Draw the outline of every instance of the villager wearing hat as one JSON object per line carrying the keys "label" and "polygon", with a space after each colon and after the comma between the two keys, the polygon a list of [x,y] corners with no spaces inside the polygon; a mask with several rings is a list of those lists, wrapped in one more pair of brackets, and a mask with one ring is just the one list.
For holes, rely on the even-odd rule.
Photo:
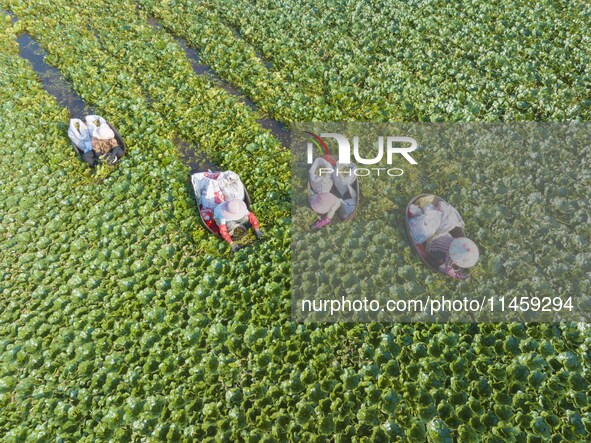
{"label": "villager wearing hat", "polygon": [[114,163],[124,154],[123,148],[119,147],[113,131],[106,123],[104,123],[94,130],[92,136],[92,149],[98,156],[102,156],[106,154],[110,154],[111,162]]}
{"label": "villager wearing hat", "polygon": [[[311,208],[317,213],[324,216],[314,224],[313,229],[317,230],[329,224],[330,224],[336,213],[340,210],[343,205],[343,200],[329,192],[325,192],[312,195],[309,200]],[[345,219],[352,214],[347,210],[348,214],[343,217]]]}
{"label": "villager wearing hat", "polygon": [[465,269],[473,267],[478,261],[479,257],[479,251],[477,245],[471,240],[465,237],[454,238],[449,232],[457,228],[464,228],[464,223],[461,217],[455,208],[446,202],[438,201],[430,211],[428,205],[425,209],[429,210],[425,214],[436,213],[441,214],[439,223],[431,237],[425,243],[426,250],[434,257],[441,260],[440,271],[453,277],[462,278],[462,276],[454,269],[454,265]]}
{"label": "villager wearing hat", "polygon": [[456,278],[464,278],[454,267],[467,269],[473,267],[479,259],[479,249],[473,241],[465,237],[455,237],[449,233],[459,227],[463,231],[464,223],[460,215],[454,207],[443,201],[435,201],[434,196],[430,195],[419,198],[408,210],[412,216],[408,221],[411,237],[416,244],[424,244],[426,252],[440,263],[439,271]]}
{"label": "villager wearing hat", "polygon": [[478,261],[479,257],[479,251],[477,245],[471,240],[465,237],[455,238],[448,233],[444,233],[426,241],[426,248],[429,254],[443,263],[439,267],[440,271],[450,276],[458,278],[459,276],[454,267],[454,265],[465,269],[473,267]]}
{"label": "villager wearing hat", "polygon": [[244,201],[239,199],[231,199],[219,204],[214,210],[214,219],[219,228],[220,234],[231,246],[232,252],[236,252],[240,247],[232,241],[232,235],[235,229],[240,226],[247,229],[252,226],[259,241],[262,237],[262,233],[260,230],[258,220],[254,214],[249,211]]}

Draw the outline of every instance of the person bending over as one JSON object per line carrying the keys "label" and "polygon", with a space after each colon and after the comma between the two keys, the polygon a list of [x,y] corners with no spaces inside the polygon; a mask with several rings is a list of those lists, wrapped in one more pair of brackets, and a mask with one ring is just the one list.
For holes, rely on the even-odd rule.
{"label": "person bending over", "polygon": [[247,207],[244,201],[237,199],[231,199],[219,204],[214,210],[214,220],[219,227],[220,234],[231,246],[231,251],[235,252],[240,249],[239,245],[235,244],[231,238],[237,228],[246,230],[251,227],[254,229],[256,237],[260,240],[262,237],[262,233],[260,229],[258,220],[254,214]]}

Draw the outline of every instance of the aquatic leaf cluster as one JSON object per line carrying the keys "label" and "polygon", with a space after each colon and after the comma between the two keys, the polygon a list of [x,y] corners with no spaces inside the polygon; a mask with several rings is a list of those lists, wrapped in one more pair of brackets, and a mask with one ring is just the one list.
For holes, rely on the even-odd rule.
{"label": "aquatic leaf cluster", "polygon": [[[497,309],[463,319],[483,321],[536,321],[558,319],[589,321],[591,284],[589,276],[590,210],[587,205],[591,158],[591,126],[587,123],[555,123],[523,122],[501,123],[392,123],[385,125],[316,123],[304,125],[314,132],[326,131],[359,136],[369,159],[376,154],[370,144],[375,138],[372,133],[412,134],[421,144],[413,154],[419,164],[410,166],[405,160],[395,159],[394,166],[404,169],[402,177],[388,177],[383,170],[389,167],[385,160],[368,168],[383,168],[381,175],[375,174],[359,177],[363,198],[359,209],[351,221],[316,232],[309,232],[316,215],[310,210],[306,195],[307,167],[301,168],[306,156],[301,150],[305,143],[300,143],[293,165],[294,248],[292,252],[294,299],[344,297],[353,300],[364,296],[382,300],[419,300],[462,297],[490,300],[491,296],[554,298],[573,300],[573,309],[554,312],[550,309],[524,312]],[[422,264],[408,244],[404,218],[407,205],[412,197],[426,192],[442,195],[459,211],[465,222],[465,233],[479,246],[480,258],[469,279],[459,282],[441,277]],[[410,313],[392,314],[371,318],[386,320],[424,320],[426,316]],[[357,320],[368,317],[361,314],[340,317]],[[322,322],[328,318],[323,311],[315,319]],[[437,319],[462,318],[448,314]],[[327,136],[332,149],[337,145]],[[301,135],[302,128],[293,134]]]}
{"label": "aquatic leaf cluster", "polygon": [[167,28],[184,37],[200,51],[200,55],[224,78],[239,86],[270,112],[288,121],[500,121],[589,119],[591,110],[589,65],[591,58],[588,24],[591,13],[587,4],[569,1],[532,3],[525,1],[470,2],[373,0],[368,2],[323,0],[297,3],[274,0],[225,0],[212,2],[140,0],[140,4],[160,19]]}
{"label": "aquatic leaf cluster", "polygon": [[[0,321],[0,433],[3,441],[415,441],[587,441],[591,432],[589,329],[571,324],[298,324],[290,321],[290,204],[289,155],[257,122],[252,110],[207,79],[194,74],[184,53],[167,30],[155,30],[147,21],[147,10],[159,15],[169,30],[184,34],[172,11],[195,12],[187,2],[164,2],[158,11],[153,4],[110,0],[105,2],[5,0],[1,6],[14,12],[19,20],[0,19]],[[332,34],[289,31],[297,25],[260,17],[260,26],[228,36],[226,20],[252,20],[244,1],[200,7],[204,18],[195,21],[208,33],[185,37],[221,75],[244,90],[262,110],[285,120],[356,118],[411,119],[462,118],[474,110],[472,100],[482,99],[480,119],[587,118],[588,84],[576,66],[586,53],[575,54],[573,70],[561,68],[563,58],[553,52],[554,72],[574,72],[553,82],[532,109],[519,111],[510,91],[498,98],[509,103],[489,113],[486,76],[460,57],[441,58],[458,72],[447,97],[457,97],[457,115],[433,106],[446,95],[428,99],[429,66],[422,66],[418,96],[389,76],[374,89],[353,87],[354,78],[372,77],[338,62],[344,53],[324,54],[320,45],[330,41],[334,52],[350,40],[335,40],[335,22],[318,27]],[[177,137],[195,144],[211,160],[242,175],[267,241],[231,256],[226,245],[207,235],[198,222],[185,167],[172,141]],[[45,92],[30,65],[19,57],[16,35],[29,32],[48,53],[47,61],[59,69],[87,103],[119,129],[130,150],[115,170],[99,183],[75,156],[66,134],[67,111]],[[541,261],[536,265],[557,273],[553,281],[581,287],[588,282],[568,280],[569,272],[587,269],[588,209],[573,203],[569,189],[584,198],[587,192],[579,169],[554,176],[552,159],[540,157],[518,166],[542,172],[526,203],[547,217],[576,217],[573,228],[545,220],[549,240],[545,247],[567,253],[559,237],[580,250],[567,267]],[[473,199],[470,180],[487,183],[480,163],[468,153],[471,169],[446,171],[423,180],[417,176],[387,194],[394,208],[400,208],[418,183],[427,183],[430,191],[453,190],[450,200]],[[579,29],[564,52],[584,51],[585,27],[576,25],[587,13],[572,6],[571,14],[557,9],[540,23],[531,43],[564,29]],[[481,281],[514,270],[522,255],[496,258],[491,252],[480,274]],[[351,35],[364,45],[356,54],[384,51],[397,39],[359,39],[369,27]],[[491,45],[482,35],[486,20],[474,21],[458,12],[451,24],[475,23],[471,41]],[[426,274],[405,248],[403,265],[392,278]],[[380,65],[403,75],[412,66],[397,53]],[[486,195],[509,194],[516,174],[507,174],[506,183],[494,183]],[[410,42],[408,23],[400,20],[389,31]],[[277,2],[275,9],[308,26],[297,11]],[[496,217],[491,209],[475,207],[466,217]],[[311,10],[336,10],[327,20],[340,20],[336,5],[318,3]],[[446,286],[444,276],[426,276],[425,284]],[[421,32],[448,32],[445,27],[428,26],[423,17]],[[255,42],[265,40],[262,56],[274,64],[259,62]],[[213,39],[212,19],[229,38]],[[396,228],[391,236],[404,248],[403,232]],[[522,25],[524,14],[516,8],[512,20]],[[346,13],[367,17],[362,5]],[[498,228],[507,229],[514,219],[504,218]],[[382,207],[368,205],[368,214],[379,213]],[[524,82],[518,75],[511,83],[518,89]],[[325,58],[340,69],[324,69]],[[406,10],[398,2],[389,14]],[[308,34],[317,42],[295,41]],[[404,289],[418,289],[411,279]],[[410,50],[421,55],[419,42]],[[474,88],[459,76],[476,81]],[[267,28],[269,36],[254,38]],[[296,68],[296,58],[307,62]]]}

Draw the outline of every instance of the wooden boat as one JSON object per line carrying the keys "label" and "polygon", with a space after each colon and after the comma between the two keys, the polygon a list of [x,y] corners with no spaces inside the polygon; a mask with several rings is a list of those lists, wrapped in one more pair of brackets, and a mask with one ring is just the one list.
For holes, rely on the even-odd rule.
{"label": "wooden boat", "polygon": [[[348,218],[344,219],[339,216],[335,216],[335,219],[330,223],[341,223],[348,222],[353,219],[356,214],[357,210],[359,206],[360,196],[360,189],[359,180],[357,177],[354,182],[350,186],[352,187],[355,194],[355,206],[352,214]],[[353,197],[348,190],[344,195],[341,195],[334,183],[329,192],[334,195],[338,198],[346,200],[347,199],[353,198]],[[314,195],[316,194],[312,189],[309,179],[307,183],[307,188],[308,200]],[[327,214],[318,214],[323,217]]]}
{"label": "wooden boat", "polygon": [[[193,195],[197,205],[200,221],[207,231],[221,239],[222,237],[216,224],[213,218],[213,211],[211,211],[211,218],[207,220],[204,219],[204,209],[201,200],[201,195],[198,195],[196,184],[192,177],[198,174],[210,174],[215,177],[222,171],[207,171],[205,172],[192,172],[190,176],[191,185],[193,189]],[[244,236],[248,230],[245,229],[235,228],[232,237],[233,240],[237,240]],[[244,189],[244,195],[243,200],[248,210],[251,211],[251,199],[245,186]]]}
{"label": "wooden boat", "polygon": [[[432,194],[420,194],[412,199],[407,205],[405,215],[405,228],[409,242],[412,248],[419,256],[425,265],[434,271],[441,272],[439,268],[440,264],[439,260],[430,255],[427,251],[425,243],[416,243],[413,238],[410,231],[409,221],[411,217],[410,207],[416,203],[420,198],[427,197],[433,197],[432,203],[435,204],[442,202],[449,204],[443,199]],[[464,229],[458,226],[448,232],[455,238],[465,237],[466,235]],[[470,270],[465,268],[453,267],[459,275],[457,279],[465,279],[469,274]]]}
{"label": "wooden boat", "polygon": [[[122,137],[115,127],[112,125],[107,121],[107,123],[112,130],[119,146],[123,151],[123,156],[117,159],[117,161],[110,163],[113,164],[117,163],[120,159],[121,158],[126,155],[127,152],[126,145]],[[70,140],[74,150],[78,156],[82,159],[83,151],[82,151],[76,146],[72,140]],[[99,162],[101,161],[99,156]]]}

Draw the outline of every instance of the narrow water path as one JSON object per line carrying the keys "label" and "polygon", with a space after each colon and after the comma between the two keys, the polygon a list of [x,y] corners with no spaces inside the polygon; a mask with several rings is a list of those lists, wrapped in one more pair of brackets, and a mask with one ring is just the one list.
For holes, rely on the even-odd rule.
{"label": "narrow water path", "polygon": [[44,61],[46,54],[44,50],[40,48],[39,44],[29,34],[23,33],[16,38],[19,45],[19,53],[21,57],[29,61],[40,78],[43,87],[47,92],[55,97],[59,105],[68,109],[72,117],[81,118],[88,114],[93,114],[94,112],[74,90],[70,83],[57,68],[51,66]]}
{"label": "narrow water path", "polygon": [[[85,115],[94,113],[92,108],[86,104],[82,98],[75,92],[71,84],[62,74],[58,69],[50,65],[45,62],[46,52],[42,49],[34,38],[26,33],[20,33],[17,37],[17,42],[19,46],[19,55],[30,62],[34,70],[38,75],[41,81],[43,87],[47,92],[55,97],[59,105],[68,109],[72,117],[82,118]],[[0,9],[1,13],[10,17],[13,25],[18,21],[18,17],[10,11]]]}
{"label": "narrow water path", "polygon": [[[84,101],[74,90],[71,84],[58,69],[45,62],[46,53],[32,36],[26,33],[20,33],[16,39],[19,46],[19,55],[30,62],[34,70],[40,78],[43,88],[50,94],[55,97],[59,105],[68,108],[72,118],[81,118],[86,115],[95,113],[94,109],[88,105]],[[217,85],[238,98],[253,110],[257,111],[256,105],[238,90],[224,81],[208,66],[200,62],[198,52],[187,45],[183,39],[174,37],[176,41],[184,50],[196,74],[206,76]],[[179,150],[185,164],[194,172],[211,170],[215,171],[222,170],[219,166],[207,159],[194,143],[177,139],[173,141]],[[290,133],[280,122],[270,118],[262,118],[256,121],[263,127],[271,132],[285,147],[289,147]],[[13,24],[19,19],[10,11],[0,9],[0,13],[10,16]],[[150,25],[162,29],[161,25],[154,19],[150,18]]]}
{"label": "narrow water path", "polygon": [[183,163],[189,167],[192,174],[196,172],[203,172],[210,171],[214,172],[223,170],[218,165],[210,161],[201,151],[196,148],[195,144],[184,140],[175,139],[173,144],[178,148],[183,160]]}
{"label": "narrow water path", "polygon": [[0,8],[0,13],[6,15],[8,15],[11,19],[12,24],[14,25],[18,20],[18,18],[10,11],[5,10]]}
{"label": "narrow water path", "polygon": [[[236,97],[242,102],[256,112],[259,112],[256,104],[236,88],[219,77],[211,67],[202,63],[197,50],[188,46],[185,40],[171,34],[171,35],[177,43],[184,51],[194,71],[198,75],[205,75],[215,84]],[[257,123],[272,133],[281,143],[285,148],[289,148],[290,138],[290,132],[282,123],[269,117],[264,117],[257,120]],[[149,16],[148,21],[150,25],[159,30],[165,30],[157,19]]]}

